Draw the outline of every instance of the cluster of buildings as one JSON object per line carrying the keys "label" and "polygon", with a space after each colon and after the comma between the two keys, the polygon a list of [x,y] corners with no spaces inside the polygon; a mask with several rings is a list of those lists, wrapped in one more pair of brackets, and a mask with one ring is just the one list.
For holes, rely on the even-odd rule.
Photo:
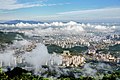
{"label": "cluster of buildings", "polygon": [[72,67],[76,67],[84,65],[85,61],[85,58],[83,56],[77,55],[79,56],[75,55],[72,55],[68,52],[70,51],[64,51],[62,55],[62,66]]}
{"label": "cluster of buildings", "polygon": [[87,57],[88,55],[87,59],[88,58],[92,60],[100,61],[111,62],[120,63],[120,58],[119,57],[115,57],[108,53],[106,54],[101,53],[103,54],[99,53],[95,53],[97,52],[94,50],[89,50],[88,53]]}
{"label": "cluster of buildings", "polygon": [[83,45],[90,46],[90,43],[80,39],[78,40],[74,39],[70,38],[72,39],[61,39],[63,40],[59,39],[47,39],[43,40],[43,44],[51,44],[49,45],[53,44],[59,46],[63,48],[71,48],[77,46]]}
{"label": "cluster of buildings", "polygon": [[19,48],[17,48],[13,47],[13,50],[15,50],[15,54],[21,54],[19,53],[29,52],[33,50],[34,48],[35,50],[36,44],[33,42],[27,45],[24,45]]}
{"label": "cluster of buildings", "polygon": [[[53,44],[59,46],[63,48],[71,48],[77,46],[86,45],[84,46],[89,46],[89,47],[94,44],[95,47],[96,45],[96,49],[100,48],[101,49],[106,47],[108,43],[110,44],[114,43],[115,44],[120,44],[120,41],[113,41],[112,38],[120,38],[120,36],[116,35],[115,35],[111,37],[111,39],[104,38],[100,39],[102,40],[101,44],[100,42],[94,42],[94,40],[98,39],[97,37],[93,37],[93,38],[85,36],[82,38],[79,36],[75,36],[71,37],[67,36],[49,36],[45,38],[45,37],[38,36],[34,38],[36,39],[34,40],[40,40],[41,43],[46,44]],[[62,56],[62,64],[58,64],[60,65],[70,67],[76,67],[84,65],[84,64],[86,60],[87,59],[91,59],[93,60],[100,61],[113,62],[120,63],[120,59],[119,57],[117,58],[109,54],[101,54],[96,53],[96,50],[92,49],[88,51],[88,54],[80,55],[71,55],[69,51],[64,51],[63,54],[59,55]],[[20,56],[21,53],[29,52],[33,50],[34,48],[35,50],[36,44],[34,41],[33,43],[23,46],[19,48],[13,47],[15,51],[15,55],[16,53],[14,60],[15,58],[15,64],[20,63],[22,63],[23,62]],[[55,64],[52,62],[56,60],[54,60],[50,62],[53,64]],[[1,66],[2,64],[2,62],[0,62]],[[41,38],[43,39],[40,39]],[[93,42],[95,43],[92,43]],[[87,55],[87,58],[86,57]]]}
{"label": "cluster of buildings", "polygon": [[96,58],[96,60],[100,61],[113,62],[119,63],[120,62],[120,58],[116,58],[113,56],[109,54],[96,54],[95,53],[94,58]]}
{"label": "cluster of buildings", "polygon": [[0,67],[4,67],[8,66],[13,67],[17,66],[17,64],[19,64],[23,63],[23,60],[21,56],[12,56],[10,61],[8,61],[2,60],[4,61],[0,60]]}
{"label": "cluster of buildings", "polygon": [[83,66],[87,59],[88,60],[102,61],[106,62],[119,63],[120,63],[120,58],[119,57],[115,57],[108,53],[109,54],[104,54],[96,53],[96,51],[94,50],[90,50],[89,49],[88,54],[78,55],[71,55],[69,51],[64,51],[62,55],[62,66],[70,67],[74,67]]}
{"label": "cluster of buildings", "polygon": [[[35,50],[36,44],[35,42],[30,42],[29,44],[16,47],[17,46],[12,46],[11,44],[10,49],[14,51],[13,56],[9,56],[11,57],[11,61],[8,61],[7,64],[9,66],[14,66],[12,65],[16,66],[18,64],[22,64],[24,61],[23,57],[22,59],[22,54],[25,54],[25,52],[29,52],[33,50],[34,48]],[[4,67],[5,66],[5,62],[7,61],[4,60],[0,60],[0,67]],[[9,47],[8,46],[8,48],[9,48]]]}

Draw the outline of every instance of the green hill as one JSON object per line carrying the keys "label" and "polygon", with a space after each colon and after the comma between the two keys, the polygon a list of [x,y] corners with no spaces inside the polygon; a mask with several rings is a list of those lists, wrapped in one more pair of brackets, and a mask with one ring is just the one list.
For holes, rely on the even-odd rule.
{"label": "green hill", "polygon": [[46,45],[49,53],[53,53],[54,52],[59,53],[63,53],[64,50],[68,50],[72,53],[77,54],[75,53],[80,53],[85,51],[89,48],[86,46],[77,46],[70,48],[63,48],[59,46],[55,45]]}

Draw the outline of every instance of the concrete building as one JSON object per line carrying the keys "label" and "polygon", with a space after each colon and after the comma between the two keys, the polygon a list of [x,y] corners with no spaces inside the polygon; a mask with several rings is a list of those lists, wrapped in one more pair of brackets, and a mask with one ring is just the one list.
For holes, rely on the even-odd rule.
{"label": "concrete building", "polygon": [[62,55],[62,65],[64,66],[71,67],[75,67],[82,66],[84,64],[85,60],[85,58],[84,57],[79,55],[80,56],[74,55],[70,55],[69,51],[64,51]]}

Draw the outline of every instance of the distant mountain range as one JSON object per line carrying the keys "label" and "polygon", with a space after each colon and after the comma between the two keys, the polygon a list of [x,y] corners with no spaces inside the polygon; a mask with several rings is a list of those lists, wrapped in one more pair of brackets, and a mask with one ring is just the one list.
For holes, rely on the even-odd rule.
{"label": "distant mountain range", "polygon": [[30,21],[25,20],[27,21],[23,20],[13,20],[4,22],[0,23],[2,24],[16,24],[21,22],[24,23],[34,24],[43,23],[43,22],[38,21],[34,21],[30,20]]}

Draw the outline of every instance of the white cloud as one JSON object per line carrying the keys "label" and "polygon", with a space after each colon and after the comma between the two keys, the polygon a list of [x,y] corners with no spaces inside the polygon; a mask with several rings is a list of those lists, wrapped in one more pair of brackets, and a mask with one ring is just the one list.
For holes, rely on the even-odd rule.
{"label": "white cloud", "polygon": [[96,24],[95,29],[102,30],[106,30],[108,28],[105,26],[97,25]]}
{"label": "white cloud", "polygon": [[44,4],[43,1],[38,1],[40,2],[36,1],[39,3],[28,3],[30,2],[26,3],[18,3],[17,0],[7,0],[3,1],[5,0],[0,0],[0,9],[3,10],[11,10],[23,8],[35,7],[39,6],[43,7],[41,6],[52,6],[61,5],[68,4],[70,3],[66,3],[52,4]]}
{"label": "white cloud", "polygon": [[[118,27],[114,25],[114,26],[99,25],[93,24],[95,25],[91,24],[86,24],[82,23],[82,24],[72,21],[66,23],[60,22],[55,22],[47,23],[43,23],[33,24],[25,23],[19,22],[21,23],[14,24],[8,25],[10,24],[0,24],[1,28],[13,28],[12,31],[13,31],[17,31],[15,30],[14,30],[14,26],[15,28],[19,28],[17,30],[18,32],[20,28],[21,29],[22,29],[26,28],[24,29],[28,28],[28,30],[24,32],[26,35],[31,35],[38,34],[42,35],[49,34],[63,34],[63,32],[69,34],[74,33],[72,34],[76,33],[75,34],[88,31],[92,31],[105,32],[103,31],[107,32],[116,30],[120,27],[118,25]],[[32,30],[29,30],[29,28],[32,28]]]}
{"label": "white cloud", "polygon": [[90,19],[94,19],[98,18],[99,19],[103,19],[108,18],[106,19],[113,18],[120,18],[120,8],[104,8],[100,9],[87,10],[73,11],[66,12],[56,13],[59,15],[65,16],[67,18],[68,17],[69,19],[71,15],[72,16],[71,19],[73,18],[78,19],[83,18]]}
{"label": "white cloud", "polygon": [[[61,15],[76,15],[76,14],[86,14],[86,13],[93,14],[94,13],[94,14],[98,14],[98,13],[100,14],[101,13],[103,14],[103,13],[106,13],[106,14],[109,13],[110,14],[109,12],[112,12],[111,14],[114,14],[117,13],[117,14],[120,13],[120,8],[119,7],[118,8],[101,8],[101,9],[92,9],[92,10],[79,10],[79,11],[69,11],[69,12],[61,12],[61,13],[57,13]],[[113,12],[114,11],[114,12]]]}
{"label": "white cloud", "polygon": [[5,10],[10,10],[22,8],[25,8],[37,6],[45,6],[42,4],[33,4],[27,3],[21,4],[23,3],[19,4],[21,3],[17,3],[17,0],[7,0],[3,1],[5,0],[0,0],[0,9]]}
{"label": "white cloud", "polygon": [[96,20],[100,21],[99,20],[105,21],[104,20],[112,21],[119,20],[120,18],[120,7],[117,8],[103,8],[99,9],[85,10],[71,11],[65,12],[57,13],[53,15],[45,16],[38,16],[33,18],[36,20],[55,20],[53,21],[58,20],[65,20],[69,21],[71,20],[80,21],[78,20],[83,21],[88,21],[86,20],[90,21],[94,20],[92,21],[98,21]]}

